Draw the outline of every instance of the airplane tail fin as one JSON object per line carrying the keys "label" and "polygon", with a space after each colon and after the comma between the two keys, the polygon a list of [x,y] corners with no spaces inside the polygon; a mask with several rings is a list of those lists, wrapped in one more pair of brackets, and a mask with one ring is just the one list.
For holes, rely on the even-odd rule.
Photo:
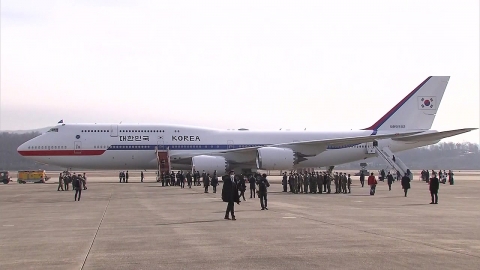
{"label": "airplane tail fin", "polygon": [[449,80],[450,76],[431,76],[426,79],[405,97],[373,125],[362,130],[373,130],[375,134],[377,130],[403,131],[408,130],[428,130],[431,128]]}

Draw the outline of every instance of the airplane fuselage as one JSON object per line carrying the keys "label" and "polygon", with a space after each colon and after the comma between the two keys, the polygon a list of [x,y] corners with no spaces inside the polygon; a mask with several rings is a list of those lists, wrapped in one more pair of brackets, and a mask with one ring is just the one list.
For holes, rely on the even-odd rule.
{"label": "airplane fuselage", "polygon": [[[297,131],[275,131],[221,130],[171,125],[138,125],[65,124],[59,125],[47,132],[25,143],[18,149],[20,154],[42,163],[56,165],[67,168],[127,170],[142,169],[158,169],[156,151],[169,150],[173,170],[184,170],[191,169],[191,164],[183,162],[183,157],[189,157],[199,155],[214,155],[219,152],[231,149],[265,146],[275,144],[371,135],[371,130],[329,132]],[[371,143],[359,144],[330,147],[318,155],[307,157],[295,165],[295,169],[330,166],[342,164],[377,156],[367,152],[374,147]],[[387,146],[394,152],[402,151],[436,143],[438,141],[401,142],[390,139],[378,140],[378,146],[383,147]],[[251,156],[236,154],[229,158],[232,164],[237,164],[243,169],[256,169],[255,161]]]}

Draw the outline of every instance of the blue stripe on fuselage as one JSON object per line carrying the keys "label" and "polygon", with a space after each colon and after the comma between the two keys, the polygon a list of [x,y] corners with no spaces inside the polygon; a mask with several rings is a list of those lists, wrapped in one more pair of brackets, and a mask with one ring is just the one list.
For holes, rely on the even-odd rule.
{"label": "blue stripe on fuselage", "polygon": [[[160,150],[168,150],[166,149],[173,150],[222,150],[237,149],[253,147],[263,147],[270,146],[267,144],[238,144],[233,145],[221,144],[216,144],[214,145],[114,145],[110,146],[107,150],[149,150],[154,151],[157,147],[159,151]],[[332,146],[328,146],[327,149],[341,149],[353,147],[360,144],[348,144],[350,145]]]}

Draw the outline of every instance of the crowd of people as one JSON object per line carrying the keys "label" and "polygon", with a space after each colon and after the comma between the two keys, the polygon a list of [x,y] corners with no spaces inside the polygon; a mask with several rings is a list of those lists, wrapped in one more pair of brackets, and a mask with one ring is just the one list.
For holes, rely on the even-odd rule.
{"label": "crowd of people", "polygon": [[[265,174],[261,175],[257,173],[248,175],[241,174],[236,176],[233,170],[230,173],[222,176],[221,178],[223,182],[222,195],[222,200],[228,203],[225,218],[226,219],[236,220],[234,210],[234,203],[240,203],[240,199],[246,200],[245,195],[248,183],[250,190],[250,198],[259,198],[261,210],[268,210],[267,199],[267,189],[270,185]],[[210,187],[211,185],[213,193],[217,193],[217,187],[219,183],[217,172],[216,170],[211,174],[204,171],[201,174],[198,170],[192,173],[190,172],[177,171],[176,173],[173,171],[169,173],[167,172],[157,173],[157,182],[160,182],[162,186],[177,186],[181,188],[185,188],[185,183],[189,189],[193,186],[201,186],[203,183],[204,193],[209,193]]]}
{"label": "crowd of people", "polygon": [[193,186],[201,186],[203,182],[203,184],[205,193],[209,193],[209,188],[211,185],[214,193],[216,193],[216,188],[218,185],[218,178],[216,170],[213,174],[203,172],[201,175],[199,171],[192,172],[194,173],[189,172],[177,171],[177,174],[173,171],[169,173],[167,172],[157,173],[157,182],[161,182],[162,186],[178,186],[185,189],[185,182],[190,189]]}
{"label": "crowd of people", "polygon": [[[352,182],[351,175],[343,172],[324,171],[320,172],[293,172],[284,172],[282,176],[283,192],[310,194],[332,193],[332,182],[334,186],[333,194],[344,194],[351,193],[351,186]],[[235,220],[234,203],[240,203],[240,199],[246,200],[245,195],[248,184],[251,198],[259,197],[261,210],[268,210],[267,203],[267,190],[270,185],[265,174],[235,175],[234,170],[229,173],[221,177],[223,182],[222,195],[222,200],[228,203],[225,218]],[[185,189],[185,184],[190,188],[203,185],[204,193],[208,193],[211,185],[212,192],[216,194],[219,183],[216,170],[212,175],[204,171],[200,173],[199,171],[189,172],[178,171],[176,172],[170,172],[157,173],[157,182],[161,182],[162,186],[178,186]],[[447,174],[446,170],[435,171],[422,170],[421,175],[421,180],[426,181],[429,185],[432,200],[430,204],[438,204],[438,195],[439,183],[446,183],[448,176],[448,182],[453,185],[453,173],[450,169]],[[60,173],[58,191],[68,190],[71,183],[75,194],[75,201],[80,201],[81,191],[87,189],[87,178],[85,174],[78,174],[65,171]],[[406,198],[410,188],[411,176],[409,171],[400,179],[398,170],[395,176],[389,172],[381,170],[378,177],[379,181],[387,180],[388,188],[392,191],[392,184],[396,181],[400,181]],[[378,183],[376,178],[372,172],[368,177],[367,184],[370,188],[370,195],[375,195],[376,187]],[[119,182],[128,183],[129,171],[120,171],[119,176]],[[360,177],[360,184],[364,188],[366,175],[361,170]],[[143,182],[144,178],[143,171],[139,179]]]}
{"label": "crowd of people", "polygon": [[336,194],[341,193],[351,193],[351,188],[352,180],[350,175],[343,172],[336,172],[325,171],[321,172],[292,172],[287,176],[286,171],[283,175],[282,183],[283,187],[283,192],[287,192],[287,187],[289,187],[289,192],[296,194],[301,193],[309,193],[320,194],[325,193],[329,194],[332,192],[331,187],[332,181],[334,184]]}
{"label": "crowd of people", "polygon": [[81,194],[82,190],[86,190],[87,188],[87,178],[85,173],[81,174],[71,173],[69,171],[65,171],[59,174],[59,179],[57,191],[68,191],[69,189],[70,184],[72,184],[72,188],[75,192],[75,201],[80,201],[81,197]]}
{"label": "crowd of people", "polygon": [[[448,181],[450,185],[454,185],[454,174],[450,169],[447,173],[446,170],[439,170],[438,173],[438,178],[441,183],[446,184],[448,177]],[[431,172],[428,170],[422,170],[421,173],[421,180],[426,182],[429,183],[430,179],[430,175],[437,175],[437,173],[435,170],[431,170]]]}

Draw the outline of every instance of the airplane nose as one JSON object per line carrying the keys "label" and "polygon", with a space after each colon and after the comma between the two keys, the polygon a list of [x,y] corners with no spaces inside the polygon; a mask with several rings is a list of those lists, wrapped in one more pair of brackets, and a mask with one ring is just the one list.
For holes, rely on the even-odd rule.
{"label": "airplane nose", "polygon": [[25,154],[25,152],[28,148],[27,143],[25,143],[21,144],[17,149],[17,151],[20,155],[24,156]]}

